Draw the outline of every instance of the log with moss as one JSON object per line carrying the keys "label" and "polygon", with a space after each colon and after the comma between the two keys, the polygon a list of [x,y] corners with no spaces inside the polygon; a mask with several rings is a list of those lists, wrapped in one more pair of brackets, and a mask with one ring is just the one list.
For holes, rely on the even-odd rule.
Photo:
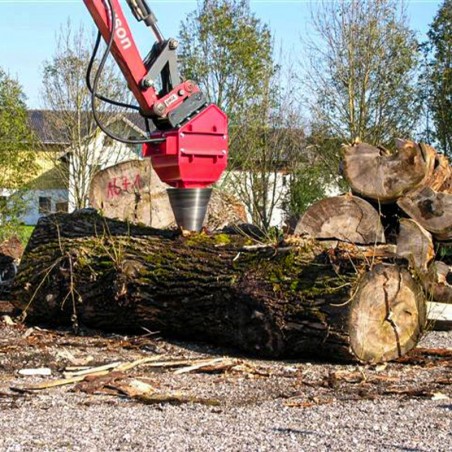
{"label": "log with moss", "polygon": [[112,331],[159,331],[162,335],[231,346],[254,355],[266,357],[317,357],[372,362],[389,360],[402,355],[416,345],[425,324],[425,302],[420,285],[394,256],[394,246],[363,247],[335,242],[323,242],[292,237],[272,246],[251,242],[250,237],[232,233],[180,235],[175,232],[142,228],[103,218],[93,212],[80,213],[51,216],[40,221],[25,252],[14,286],[15,304],[25,312],[29,321],[58,325],[71,323]]}

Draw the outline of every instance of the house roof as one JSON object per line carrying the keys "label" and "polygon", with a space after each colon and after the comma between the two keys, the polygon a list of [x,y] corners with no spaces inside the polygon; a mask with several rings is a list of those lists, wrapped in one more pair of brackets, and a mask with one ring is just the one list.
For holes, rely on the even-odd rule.
{"label": "house roof", "polygon": [[[28,110],[28,117],[29,125],[39,141],[43,144],[50,145],[58,145],[69,146],[71,143],[67,136],[63,127],[59,127],[55,120],[58,119],[58,112],[47,110]],[[145,122],[141,115],[137,113],[111,113],[111,119],[106,120],[111,123],[116,117],[120,119],[140,134],[145,134],[146,127]],[[82,130],[85,129],[85,135],[90,135],[92,132],[93,117],[91,112],[85,112],[82,116]]]}
{"label": "house roof", "polygon": [[51,112],[44,110],[28,110],[28,118],[29,124],[32,130],[40,142],[44,144],[56,144],[69,145],[69,143],[61,133],[59,129],[52,127],[51,123],[46,116]]}

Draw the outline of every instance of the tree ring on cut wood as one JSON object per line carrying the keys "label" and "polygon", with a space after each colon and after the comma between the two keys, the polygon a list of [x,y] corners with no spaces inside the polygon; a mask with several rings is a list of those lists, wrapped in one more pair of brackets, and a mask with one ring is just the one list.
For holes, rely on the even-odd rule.
{"label": "tree ring on cut wood", "polygon": [[434,191],[429,187],[424,187],[407,194],[398,200],[399,207],[408,215],[417,221],[420,225],[433,234],[437,240],[448,240],[452,239],[452,194]]}
{"label": "tree ring on cut wood", "polygon": [[363,276],[352,302],[350,313],[350,344],[354,355],[361,361],[370,363],[375,362],[388,361],[400,357],[415,346],[419,340],[426,322],[426,306],[421,287],[406,269],[389,265],[378,265]]}
{"label": "tree ring on cut wood", "polygon": [[429,154],[425,156],[418,144],[408,141],[398,141],[398,151],[392,154],[381,148],[362,143],[344,147],[343,155],[344,175],[353,191],[369,199],[373,199],[382,203],[390,203],[396,201],[399,197],[422,184],[424,180],[430,176],[433,170],[434,158]]}
{"label": "tree ring on cut wood", "polygon": [[366,201],[350,194],[346,194],[321,200],[313,204],[305,213],[298,222],[295,229],[294,234],[298,235],[305,233],[316,239],[336,239],[353,243],[362,244],[368,244],[385,243],[384,229],[381,223],[379,214],[373,206]]}

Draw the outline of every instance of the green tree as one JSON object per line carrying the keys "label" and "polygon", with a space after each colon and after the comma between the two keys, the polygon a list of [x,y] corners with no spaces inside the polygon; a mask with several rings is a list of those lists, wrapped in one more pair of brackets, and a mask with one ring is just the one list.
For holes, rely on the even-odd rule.
{"label": "green tree", "polygon": [[24,192],[27,182],[36,170],[35,163],[34,140],[28,123],[25,97],[18,81],[10,77],[4,70],[0,68],[0,189],[1,193],[0,204],[0,240],[14,233],[19,233],[18,228],[20,217],[26,207],[26,202],[24,198]]}
{"label": "green tree", "polygon": [[316,38],[306,43],[308,51],[308,65],[304,74],[305,91],[314,95],[309,99],[314,122],[344,142],[352,142],[357,138],[371,143],[388,145],[397,136],[406,137],[412,133],[418,116],[418,99],[415,74],[419,59],[418,44],[413,33],[407,26],[408,21],[403,10],[403,3],[397,0],[341,0],[337,2],[326,2],[321,4],[313,14],[313,24]]}
{"label": "green tree", "polygon": [[266,232],[270,227],[275,209],[279,208],[286,197],[283,188],[283,174],[287,172],[294,157],[294,149],[299,149],[304,137],[294,97],[290,93],[290,89],[281,82],[281,68],[274,63],[272,38],[269,28],[251,12],[248,0],[203,0],[181,25],[180,31],[182,72],[185,78],[191,78],[198,82],[210,101],[217,104],[228,114],[230,123],[230,151],[229,170],[222,186],[237,195],[245,205],[254,224]]}
{"label": "green tree", "polygon": [[266,90],[269,74],[273,69],[271,33],[267,25],[263,23],[251,12],[248,0],[203,0],[198,3],[197,9],[187,16],[180,28],[181,51],[180,52],[181,68],[185,78],[196,80],[211,102],[220,106],[230,117],[232,121],[246,116],[249,108],[256,103]]}
{"label": "green tree", "polygon": [[433,138],[437,141],[441,150],[452,157],[452,0],[445,0],[438,12],[432,24],[428,33],[428,40],[427,44],[428,54],[427,72],[426,76],[428,93],[428,107],[434,126]]}

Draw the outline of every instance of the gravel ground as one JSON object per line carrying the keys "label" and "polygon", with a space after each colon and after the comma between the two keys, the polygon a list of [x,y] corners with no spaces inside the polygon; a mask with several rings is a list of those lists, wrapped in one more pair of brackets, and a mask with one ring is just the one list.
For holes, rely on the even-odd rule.
{"label": "gravel ground", "polygon": [[[0,325],[0,423],[3,434],[0,438],[0,451],[104,451],[108,450],[129,451],[149,450],[164,451],[321,451],[325,450],[342,451],[452,451],[452,332],[430,332],[416,351],[398,362],[377,366],[364,366],[298,361],[282,362],[251,360],[207,345],[165,341],[149,337],[126,337],[87,332],[85,336],[74,336],[70,331],[51,331],[6,324],[4,320]],[[235,365],[227,369],[174,374],[174,368],[149,368],[144,365],[118,375],[101,384],[99,379],[40,391],[23,391],[32,384],[62,378],[62,371],[75,360],[93,365],[131,360],[158,355],[161,360],[215,358],[227,355]],[[163,394],[177,393],[192,397],[192,403],[147,403],[114,390],[119,383],[139,379]],[[49,367],[53,375],[44,377],[19,375],[19,369]]]}

